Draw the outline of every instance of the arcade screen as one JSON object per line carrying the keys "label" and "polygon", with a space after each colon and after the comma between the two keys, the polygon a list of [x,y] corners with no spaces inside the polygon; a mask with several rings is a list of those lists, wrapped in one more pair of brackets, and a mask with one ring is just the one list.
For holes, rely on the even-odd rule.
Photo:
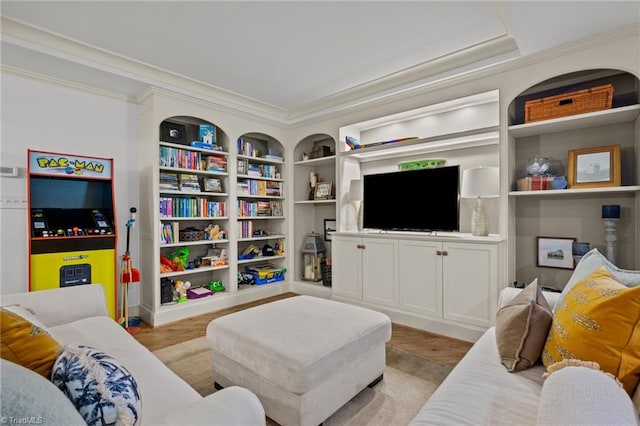
{"label": "arcade screen", "polygon": [[48,177],[38,177],[32,176],[30,180],[30,198],[31,208],[62,209],[113,209],[112,186],[110,180],[96,180],[76,179]]}

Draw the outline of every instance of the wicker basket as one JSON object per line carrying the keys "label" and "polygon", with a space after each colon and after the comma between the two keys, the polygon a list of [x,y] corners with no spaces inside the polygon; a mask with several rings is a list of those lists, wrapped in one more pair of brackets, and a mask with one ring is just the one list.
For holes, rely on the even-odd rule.
{"label": "wicker basket", "polygon": [[181,242],[198,241],[203,240],[205,239],[205,235],[204,231],[194,230],[183,230],[179,231],[179,241]]}
{"label": "wicker basket", "polygon": [[604,85],[569,93],[533,100],[525,102],[525,123],[562,117],[578,114],[603,110],[611,108],[613,95],[613,84]]}

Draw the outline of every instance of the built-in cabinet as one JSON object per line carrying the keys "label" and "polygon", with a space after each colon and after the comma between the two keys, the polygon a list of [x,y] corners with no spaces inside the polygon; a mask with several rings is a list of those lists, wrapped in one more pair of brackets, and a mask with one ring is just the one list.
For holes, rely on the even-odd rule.
{"label": "built-in cabinet", "polygon": [[264,269],[265,265],[275,270],[286,270],[285,263],[286,256],[285,249],[286,230],[285,223],[285,214],[284,153],[284,146],[274,138],[264,134],[250,133],[242,136],[236,141],[237,157],[236,179],[237,215],[236,231],[237,241],[238,289],[251,288],[252,284],[242,281],[243,273],[252,273],[256,268]]}
{"label": "built-in cabinet", "polygon": [[494,237],[482,239],[461,234],[444,240],[428,236],[389,233],[381,236],[346,233],[337,233],[333,240],[335,257],[334,264],[334,283],[332,295],[337,298],[353,301],[381,309],[389,309],[393,317],[395,310],[413,313],[417,316],[436,322],[444,322],[453,329],[457,327],[477,330],[492,326],[499,288],[498,273],[498,257],[499,239]]}
{"label": "built-in cabinet", "polygon": [[357,236],[345,236],[337,234],[333,238],[333,248],[335,253],[332,294],[336,296],[354,299],[374,304],[393,306],[397,306],[398,276],[398,242],[392,239],[384,238],[365,238]]}
{"label": "built-in cabinet", "polygon": [[[323,281],[303,281],[303,270],[301,250],[307,235],[314,232],[322,236],[326,251],[325,256],[330,264],[332,255],[332,241],[324,238],[325,224],[335,223],[337,218],[336,213],[336,200],[338,192],[336,188],[337,181],[336,170],[336,144],[334,138],[326,134],[314,134],[304,138],[297,143],[293,151],[293,155],[294,231],[293,245],[296,255],[293,260],[294,267],[291,273],[294,281],[299,285],[311,285],[317,287],[323,287]],[[328,197],[316,198],[311,186],[312,180],[316,182],[331,183],[332,190]]]}
{"label": "built-in cabinet", "polygon": [[[509,106],[508,113],[509,119],[508,136],[505,142],[508,153],[503,162],[509,176],[508,209],[511,218],[509,231],[509,280],[527,284],[536,277],[542,285],[562,289],[572,273],[571,269],[546,268],[537,266],[536,240],[538,236],[569,238],[587,242],[604,254],[606,250],[601,210],[604,204],[621,205],[621,215],[618,225],[617,255],[615,263],[624,269],[640,269],[638,246],[640,239],[640,185],[639,177],[640,157],[640,103],[638,78],[626,72],[608,69],[593,69],[562,75],[542,82],[520,93]],[[565,176],[569,174],[569,150],[592,149],[613,145],[620,145],[621,186],[598,186],[597,181],[592,187],[526,191],[517,191],[516,180],[526,174],[524,168],[536,156],[549,159],[554,175]],[[611,109],[525,123],[523,119],[523,105],[526,100],[544,94],[564,92],[611,83],[614,89]]]}
{"label": "built-in cabinet", "polygon": [[498,245],[496,241],[482,242],[443,242],[427,240],[401,240],[399,244],[399,258],[400,307],[418,313],[488,328],[493,322],[496,295],[498,291],[498,262],[497,255]]}

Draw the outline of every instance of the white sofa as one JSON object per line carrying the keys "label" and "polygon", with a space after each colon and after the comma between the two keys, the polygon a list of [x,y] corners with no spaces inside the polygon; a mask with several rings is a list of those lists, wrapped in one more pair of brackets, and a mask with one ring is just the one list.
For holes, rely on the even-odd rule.
{"label": "white sofa", "polygon": [[[62,345],[70,344],[91,346],[115,358],[130,372],[137,382],[141,404],[139,425],[260,425],[266,422],[264,409],[255,394],[241,387],[231,387],[214,393],[204,398],[168,368],[108,315],[102,286],[96,284],[1,296],[0,301],[2,306],[17,304],[32,310],[38,319]],[[19,370],[3,360],[1,377],[5,378],[12,374],[13,384],[3,380],[2,404],[0,414],[4,418],[21,419],[32,416],[42,424],[56,424],[55,411],[34,412],[34,408],[25,407],[15,395],[11,396],[11,387],[21,385],[22,379],[15,380],[15,375],[29,373],[40,376],[26,369]]]}
{"label": "white sofa", "polygon": [[[484,333],[429,399],[411,422],[411,426],[426,425],[453,425],[457,426],[472,425],[588,425],[639,425],[638,412],[640,408],[640,390],[636,389],[632,403],[628,395],[609,378],[600,372],[582,367],[565,368],[555,373],[545,381],[542,376],[546,369],[540,362],[528,369],[518,372],[509,372],[501,363],[496,343],[495,328],[492,327]],[[513,288],[506,288],[501,291],[498,307],[505,306],[520,290]],[[554,306],[561,293],[542,292],[550,306]]]}

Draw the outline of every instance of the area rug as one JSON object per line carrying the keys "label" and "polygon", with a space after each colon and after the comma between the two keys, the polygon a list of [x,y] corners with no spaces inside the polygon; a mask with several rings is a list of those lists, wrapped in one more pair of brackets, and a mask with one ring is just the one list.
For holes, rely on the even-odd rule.
{"label": "area rug", "polygon": [[[384,380],[372,388],[366,388],[325,421],[322,425],[353,425],[407,425],[450,371],[452,368],[387,346],[387,367],[384,374]],[[202,395],[205,396],[215,392],[213,384],[213,373],[211,365],[211,353],[205,336],[158,350],[153,352],[161,361]],[[268,424],[275,424],[268,419]]]}

